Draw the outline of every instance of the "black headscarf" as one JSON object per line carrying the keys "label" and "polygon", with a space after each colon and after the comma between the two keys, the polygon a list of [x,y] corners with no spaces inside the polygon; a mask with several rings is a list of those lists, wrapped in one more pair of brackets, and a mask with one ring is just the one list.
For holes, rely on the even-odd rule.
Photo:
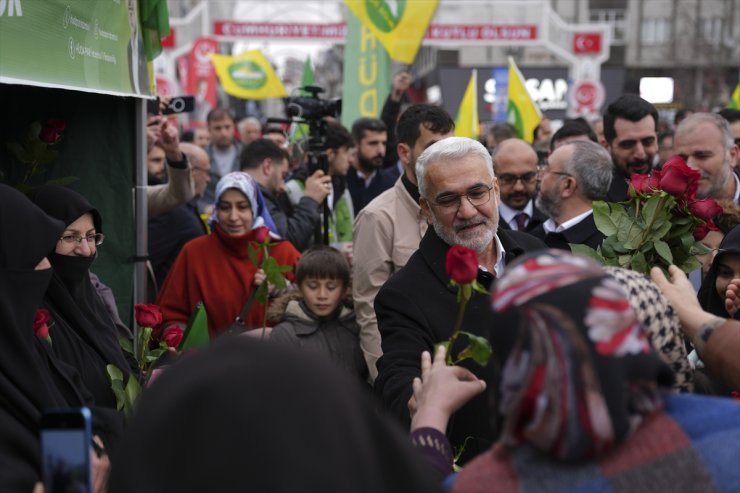
{"label": "black headscarf", "polygon": [[407,437],[375,414],[372,404],[354,383],[314,355],[268,342],[239,337],[231,340],[224,340],[165,371],[143,396],[122,446],[119,461],[112,471],[109,489],[110,493],[176,491],[182,493],[212,491],[222,493],[249,491],[268,491],[278,493],[311,492],[333,493],[346,492],[433,492],[441,489],[410,445]]}
{"label": "black headscarf", "polygon": [[0,491],[31,491],[35,482],[40,479],[40,451],[38,433],[38,424],[42,411],[47,408],[83,405],[84,397],[71,378],[54,360],[46,349],[47,344],[34,335],[33,324],[36,310],[39,306],[52,274],[51,269],[39,270],[34,269],[53,247],[64,229],[64,224],[50,218],[18,191],[0,183],[0,438]]}
{"label": "black headscarf", "polygon": [[[60,255],[52,251],[48,255],[54,271],[49,287],[44,298],[44,304],[49,310],[54,323],[50,328],[54,352],[60,359],[77,368],[85,385],[89,389],[98,405],[115,408],[116,400],[107,377],[106,364],[113,364],[126,374],[132,371],[131,361],[126,358],[118,342],[118,329],[90,280],[89,268],[96,256],[84,257]],[[33,190],[27,195],[48,215],[61,221],[67,226],[86,213],[92,213],[96,233],[102,232],[102,221],[99,213],[82,195],[65,187],[46,185]]]}
{"label": "black headscarf", "polygon": [[[736,226],[727,233],[720,243],[718,251],[707,274],[703,280],[698,295],[698,299],[703,309],[708,312],[724,318],[731,318],[725,307],[724,297],[722,297],[717,293],[716,286],[717,273],[720,259],[725,255],[729,253],[740,255],[740,227]],[[736,318],[740,317],[740,311],[737,312]]]}

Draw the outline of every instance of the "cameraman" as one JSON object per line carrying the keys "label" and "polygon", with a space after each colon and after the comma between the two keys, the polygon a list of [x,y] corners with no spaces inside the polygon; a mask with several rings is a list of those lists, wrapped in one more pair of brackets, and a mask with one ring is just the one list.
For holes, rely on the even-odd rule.
{"label": "cameraman", "polygon": [[[354,210],[351,197],[346,184],[346,176],[350,166],[349,159],[349,151],[355,144],[348,130],[336,122],[327,122],[326,127],[324,149],[328,163],[327,169],[331,182],[331,192],[328,197],[329,217],[329,244],[337,248],[351,260],[352,228],[354,217]],[[286,191],[291,203],[295,206],[299,204],[307,192],[307,181],[310,171],[305,164],[296,170],[292,178],[286,183]],[[314,243],[323,243],[322,228],[324,223],[322,219],[321,225],[316,231]]]}
{"label": "cameraman", "polygon": [[289,158],[286,151],[270,140],[266,139],[259,139],[252,142],[243,149],[240,158],[241,170],[251,175],[258,184],[270,214],[278,230],[278,234],[292,243],[299,251],[303,251],[312,245],[316,229],[320,227],[320,206],[331,191],[331,177],[321,170],[316,171],[306,179],[303,196],[296,204],[279,200],[279,195],[285,192],[285,181],[289,168]]}

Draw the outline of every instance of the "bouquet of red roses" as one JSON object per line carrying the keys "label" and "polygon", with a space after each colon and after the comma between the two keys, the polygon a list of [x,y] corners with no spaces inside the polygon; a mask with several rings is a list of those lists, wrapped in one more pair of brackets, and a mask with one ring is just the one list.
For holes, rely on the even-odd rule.
{"label": "bouquet of red roses", "polygon": [[619,266],[647,274],[654,265],[666,270],[673,263],[687,273],[701,267],[695,255],[707,253],[709,249],[698,242],[711,230],[717,230],[711,218],[724,211],[713,198],[697,199],[697,192],[700,173],[688,167],[681,157],[675,155],[662,168],[649,175],[633,174],[630,181],[629,193],[630,199],[622,203],[593,202],[594,219],[597,228],[607,237],[596,251],[585,245],[571,245],[572,252],[589,256],[608,266]]}

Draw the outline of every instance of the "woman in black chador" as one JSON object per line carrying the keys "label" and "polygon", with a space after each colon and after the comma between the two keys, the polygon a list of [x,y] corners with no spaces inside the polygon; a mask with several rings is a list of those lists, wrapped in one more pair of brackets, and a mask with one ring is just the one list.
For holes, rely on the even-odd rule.
{"label": "woman in black chador", "polygon": [[50,318],[49,332],[54,353],[60,359],[78,370],[85,385],[91,392],[97,405],[112,408],[116,408],[116,401],[107,376],[106,365],[113,364],[126,374],[132,372],[135,367],[132,360],[126,357],[118,342],[119,330],[91,282],[89,268],[97,256],[97,247],[103,242],[101,215],[82,195],[65,187],[46,185],[35,189],[28,194],[32,201],[48,215],[61,221],[65,227],[53,247],[47,254],[53,270],[53,274],[44,298],[44,307],[49,310]]}

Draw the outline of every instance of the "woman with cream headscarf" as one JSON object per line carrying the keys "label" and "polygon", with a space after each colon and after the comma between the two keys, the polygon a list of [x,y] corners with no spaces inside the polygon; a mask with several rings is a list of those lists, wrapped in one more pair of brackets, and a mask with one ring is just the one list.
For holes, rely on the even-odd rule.
{"label": "woman with cream headscarf", "polygon": [[[203,301],[208,317],[209,334],[212,338],[224,332],[234,321],[250,295],[265,279],[264,272],[251,262],[248,253],[250,244],[256,246],[259,227],[267,227],[270,231],[270,243],[269,254],[281,265],[296,266],[300,255],[290,242],[280,240],[255,181],[248,174],[241,172],[232,172],[221,178],[217,184],[215,208],[210,220],[213,233],[190,241],[182,249],[163,284],[157,300],[163,314],[164,322],[160,327],[166,331],[175,324],[184,327],[199,301]],[[243,322],[248,329],[262,327],[265,306],[258,302],[254,302]],[[293,272],[286,272],[286,278],[293,280]]]}

